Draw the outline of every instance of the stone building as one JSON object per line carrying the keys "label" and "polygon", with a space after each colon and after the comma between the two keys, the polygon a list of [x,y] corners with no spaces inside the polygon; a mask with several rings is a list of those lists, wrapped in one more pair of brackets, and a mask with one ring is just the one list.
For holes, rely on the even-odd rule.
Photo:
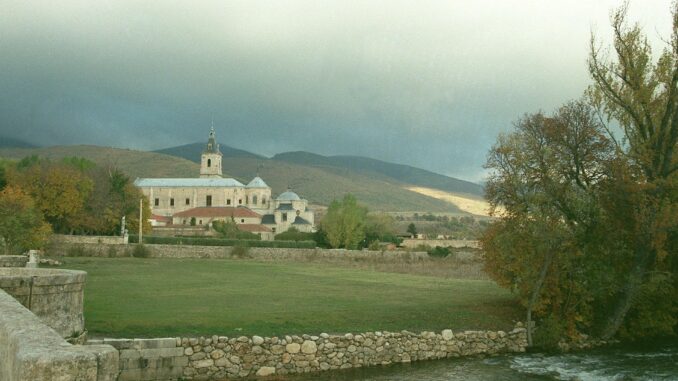
{"label": "stone building", "polygon": [[216,141],[215,132],[212,127],[205,149],[202,153],[199,178],[138,178],[134,183],[149,200],[153,216],[150,220],[154,226],[167,226],[179,231],[182,226],[210,226],[214,220],[227,220],[234,221],[240,230],[253,232],[262,235],[262,239],[270,239],[276,234],[286,231],[292,226],[303,232],[314,232],[314,213],[308,209],[308,202],[290,190],[285,191],[273,200],[271,188],[257,175],[246,185],[233,178],[224,178],[222,172],[222,155]]}

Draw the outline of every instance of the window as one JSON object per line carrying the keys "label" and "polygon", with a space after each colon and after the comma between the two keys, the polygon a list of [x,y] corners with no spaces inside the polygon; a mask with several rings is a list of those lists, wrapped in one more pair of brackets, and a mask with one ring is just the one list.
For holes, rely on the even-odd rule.
{"label": "window", "polygon": [[242,203],[242,199],[239,199],[238,202],[239,205],[243,204]]}
{"label": "window", "polygon": [[203,224],[202,220],[199,220],[199,225],[202,225]]}
{"label": "window", "polygon": [[208,159],[207,162],[207,167],[211,167],[211,159]]}
{"label": "window", "polygon": [[276,232],[276,228],[274,226],[272,229],[273,234],[274,233]]}
{"label": "window", "polygon": [[245,203],[245,204],[249,204],[249,196],[246,196]]}
{"label": "window", "polygon": [[266,198],[264,197],[262,197],[262,205],[266,205]]}
{"label": "window", "polygon": [[252,201],[253,204],[256,205],[257,205],[257,196],[255,196],[257,195],[253,196]]}
{"label": "window", "polygon": [[206,198],[206,206],[212,206],[212,197],[211,195],[207,195]]}
{"label": "window", "polygon": [[185,200],[185,205],[190,205],[190,200],[191,199],[187,198]]}
{"label": "window", "polygon": [[174,198],[170,198],[170,206],[173,207],[174,205]]}
{"label": "window", "polygon": [[244,223],[246,221],[243,219],[241,219],[241,223]]}
{"label": "window", "polygon": [[282,213],[282,221],[285,222],[287,221],[287,213]]}
{"label": "window", "polygon": [[186,221],[185,218],[182,222],[183,225],[186,225]]}
{"label": "window", "polygon": [[159,206],[159,198],[155,198],[154,203],[155,206]]}
{"label": "window", "polygon": [[231,199],[227,199],[226,202],[227,205],[231,205]]}

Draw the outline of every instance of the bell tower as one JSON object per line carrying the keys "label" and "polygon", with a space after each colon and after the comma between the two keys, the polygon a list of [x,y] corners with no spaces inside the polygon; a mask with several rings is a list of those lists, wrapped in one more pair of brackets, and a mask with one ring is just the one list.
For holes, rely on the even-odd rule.
{"label": "bell tower", "polygon": [[208,141],[206,147],[201,156],[200,178],[217,178],[222,177],[222,155],[219,149],[219,146],[216,142],[214,127],[212,126],[210,130]]}

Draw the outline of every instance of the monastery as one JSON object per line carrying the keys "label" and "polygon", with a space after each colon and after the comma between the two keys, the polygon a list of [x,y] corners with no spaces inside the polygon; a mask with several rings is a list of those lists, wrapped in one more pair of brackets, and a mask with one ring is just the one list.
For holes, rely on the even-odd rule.
{"label": "monastery", "polygon": [[278,233],[284,232],[293,227],[302,232],[314,232],[314,213],[307,207],[308,202],[289,189],[273,199],[271,188],[257,175],[246,185],[232,178],[223,178],[222,173],[222,157],[213,127],[210,131],[207,145],[202,153],[199,178],[140,178],[135,180],[134,185],[138,187],[149,200],[152,213],[151,221],[154,226],[171,226],[180,231],[182,227],[200,226],[209,228],[214,220],[234,221],[239,230],[260,234],[263,239],[272,239]]}

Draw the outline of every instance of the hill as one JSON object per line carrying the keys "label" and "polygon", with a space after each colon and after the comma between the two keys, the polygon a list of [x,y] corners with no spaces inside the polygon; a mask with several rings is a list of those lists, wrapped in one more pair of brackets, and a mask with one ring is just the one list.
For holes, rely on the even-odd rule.
{"label": "hill", "polygon": [[9,137],[1,136],[0,137],[0,148],[5,148],[3,147],[12,148],[30,148],[37,147],[36,145],[29,143],[25,141]]}
{"label": "hill", "polygon": [[125,149],[85,145],[78,145],[74,146],[58,146],[35,148],[0,148],[0,158],[21,159],[27,156],[36,155],[54,160],[59,160],[64,157],[74,156],[86,158],[102,166],[114,166],[122,170],[133,179],[139,177],[195,177],[199,170],[199,165],[190,161],[170,155]]}
{"label": "hill", "polygon": [[[263,158],[249,157],[225,157],[223,163],[224,175],[236,178],[242,182],[248,182],[258,173],[272,188],[274,194],[278,194],[290,187],[312,203],[326,205],[348,193],[352,193],[372,210],[385,211],[396,211],[462,213],[454,204],[406,189],[404,184],[384,178],[380,178],[340,168],[331,170],[310,166],[306,166]],[[97,146],[77,145],[79,146],[60,146],[37,148],[0,148],[0,157],[18,159],[32,155],[36,155],[56,160],[69,156],[84,157],[100,165],[114,165],[128,174],[131,178],[142,177],[196,177],[199,172],[199,164],[185,159],[155,152],[148,152]]]}
{"label": "hill", "polygon": [[448,192],[461,193],[478,196],[483,196],[483,189],[480,185],[411,166],[392,163],[366,157],[356,156],[324,156],[302,151],[277,154],[272,159],[274,160],[329,169],[340,168],[371,176],[377,176],[420,187],[432,188]]}
{"label": "hill", "polygon": [[[205,147],[205,143],[193,143],[180,146],[172,147],[154,151],[152,152],[175,156],[199,163],[201,154]],[[235,157],[243,157],[259,159],[263,159],[263,156],[247,151],[234,148],[226,145],[220,144],[219,147],[224,158]]]}

